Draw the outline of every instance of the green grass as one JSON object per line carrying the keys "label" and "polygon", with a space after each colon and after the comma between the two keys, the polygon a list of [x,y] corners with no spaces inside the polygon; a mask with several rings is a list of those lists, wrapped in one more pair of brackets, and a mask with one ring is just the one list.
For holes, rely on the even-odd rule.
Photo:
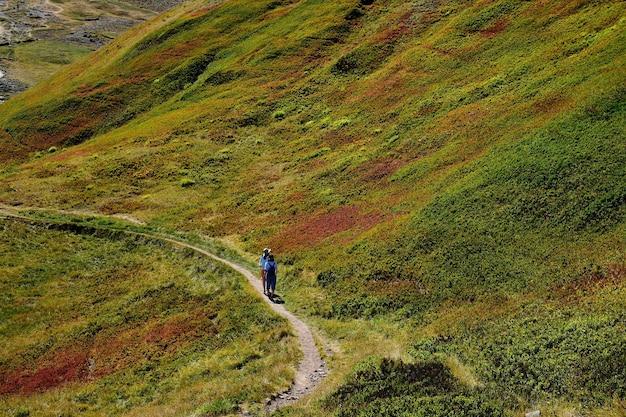
{"label": "green grass", "polygon": [[2,356],[0,360],[2,395],[1,410],[8,415],[26,411],[33,415],[49,412],[89,415],[115,415],[157,412],[161,415],[189,414],[217,401],[227,401],[236,406],[245,401],[260,402],[273,390],[284,389],[292,371],[286,357],[294,358],[296,342],[283,319],[275,317],[259,298],[246,289],[245,279],[233,271],[193,252],[132,235],[116,238],[51,230],[32,224],[3,220],[2,277]]}
{"label": "green grass", "polygon": [[76,61],[93,51],[91,48],[54,41],[40,41],[19,44],[11,47],[6,46],[0,47],[0,57],[6,59],[9,65],[7,69],[10,71],[12,77],[29,86],[35,85],[38,82],[48,78],[49,76],[65,66]]}
{"label": "green grass", "polygon": [[[191,2],[141,26],[35,88],[5,103],[0,122],[4,165],[0,174],[0,201],[6,204],[129,216],[142,220],[149,231],[178,231],[187,239],[215,238],[230,247],[226,254],[252,267],[261,248],[271,246],[281,266],[280,289],[290,301],[289,307],[315,325],[321,341],[333,346],[328,365],[336,371],[312,398],[281,412],[288,415],[371,414],[375,403],[389,415],[399,415],[398,407],[438,415],[451,408],[458,416],[476,409],[490,415],[517,415],[538,407],[546,415],[588,414],[617,416],[625,410],[623,387],[605,371],[623,359],[621,345],[625,249],[624,128],[626,124],[624,5],[619,2],[528,2],[446,3],[327,1],[298,2],[231,1],[213,9]],[[392,389],[365,393],[341,409],[337,404],[370,383],[380,384],[395,371],[406,394]],[[225,395],[202,404],[205,413],[225,413],[241,399]],[[411,379],[406,374],[426,366],[441,370],[442,381]],[[445,395],[430,394],[441,385],[448,387]],[[363,381],[354,375],[365,366]]]}

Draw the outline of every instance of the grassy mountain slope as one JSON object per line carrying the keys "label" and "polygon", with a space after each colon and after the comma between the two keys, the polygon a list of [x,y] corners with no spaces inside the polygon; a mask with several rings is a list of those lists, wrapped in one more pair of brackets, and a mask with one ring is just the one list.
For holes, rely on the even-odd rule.
{"label": "grassy mountain slope", "polygon": [[[2,219],[0,223],[3,238],[1,242],[2,299],[0,335],[0,414],[5,415],[72,415],[91,416],[114,415],[189,415],[195,412],[218,410],[229,413],[245,401],[261,403],[269,392],[287,388],[292,377],[291,364],[285,357],[297,359],[297,340],[291,333],[285,320],[278,318],[244,284],[246,280],[234,271],[197,254],[142,237],[101,230],[94,233],[70,233],[41,225]],[[249,386],[245,380],[261,374],[264,378]]]}
{"label": "grassy mountain slope", "polygon": [[[570,403],[576,410],[624,409],[624,328],[626,113],[626,11],[623,1],[483,1],[229,1],[218,4],[191,1],[141,26],[45,82],[2,105],[0,138],[4,167],[0,200],[6,204],[92,210],[107,214],[128,213],[151,225],[227,238],[249,254],[271,245],[286,268],[283,285],[298,310],[336,339],[360,340],[348,330],[355,322],[376,334],[379,320],[397,326],[389,337],[402,346],[398,355],[372,348],[383,356],[401,356],[405,362],[367,359],[317,406],[327,414],[343,403],[346,415],[410,409],[419,412],[454,409],[462,416],[475,408],[480,416],[549,403],[561,415]],[[352,403],[343,399],[395,371],[407,390],[375,389]],[[421,381],[412,376],[444,367],[453,373],[439,380]],[[359,350],[347,355],[346,368],[366,354]]]}

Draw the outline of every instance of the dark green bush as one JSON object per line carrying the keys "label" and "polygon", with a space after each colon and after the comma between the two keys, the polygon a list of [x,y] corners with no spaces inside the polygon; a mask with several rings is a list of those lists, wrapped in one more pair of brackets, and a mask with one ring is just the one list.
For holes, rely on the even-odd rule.
{"label": "dark green bush", "polygon": [[478,342],[481,370],[486,380],[497,381],[498,385],[507,387],[504,391],[512,397],[521,394],[526,398],[534,399],[548,396],[559,397],[565,395],[576,395],[588,401],[597,399],[626,398],[626,372],[621,364],[626,362],[626,322],[623,317],[600,317],[576,318],[568,320],[549,318],[539,320],[535,318],[518,321],[511,321],[495,324],[489,336]]}
{"label": "dark green bush", "polygon": [[153,89],[156,95],[160,97],[167,97],[183,89],[186,85],[194,83],[213,61],[215,57],[215,52],[209,52],[202,56],[195,58],[189,60],[168,73],[163,77],[159,83],[153,84]]}
{"label": "dark green bush", "polygon": [[388,297],[370,296],[358,295],[356,296],[347,298],[332,306],[332,312],[333,316],[341,319],[352,318],[370,318],[391,312],[399,308],[399,305],[395,305],[394,300]]}
{"label": "dark green bush", "polygon": [[370,74],[383,65],[386,59],[391,53],[390,47],[383,45],[364,44],[342,56],[331,68],[331,72],[335,75],[345,75],[349,74],[358,75],[363,75]]}
{"label": "dark green bush", "polygon": [[225,70],[227,71],[219,71],[213,74],[206,79],[205,85],[217,86],[225,84],[232,82],[245,75],[245,72],[243,71]]}
{"label": "dark green bush", "polygon": [[431,360],[412,364],[393,359],[373,357],[358,363],[348,376],[344,384],[324,399],[323,404],[327,410],[334,411],[334,415],[339,417],[358,416],[427,416],[431,417],[444,416],[504,416],[501,406],[493,401],[483,398],[481,393],[466,389],[455,379],[447,368],[440,362]]}

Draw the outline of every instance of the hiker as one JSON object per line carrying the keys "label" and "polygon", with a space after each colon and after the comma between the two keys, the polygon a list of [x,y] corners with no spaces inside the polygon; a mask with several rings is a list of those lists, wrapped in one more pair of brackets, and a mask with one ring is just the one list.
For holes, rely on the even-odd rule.
{"label": "hiker", "polygon": [[271,249],[267,248],[265,248],[261,257],[259,261],[259,266],[261,269],[261,275],[263,290],[264,295],[267,295],[266,278],[266,274],[265,265],[267,261],[269,255],[271,251]]}
{"label": "hiker", "polygon": [[273,300],[275,293],[277,273],[277,265],[274,259],[274,255],[270,253],[265,264],[265,277],[267,285],[267,294],[271,300]]}

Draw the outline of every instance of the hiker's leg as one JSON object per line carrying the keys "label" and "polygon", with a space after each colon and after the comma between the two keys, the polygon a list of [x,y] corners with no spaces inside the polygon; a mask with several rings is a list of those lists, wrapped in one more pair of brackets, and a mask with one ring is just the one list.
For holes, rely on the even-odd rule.
{"label": "hiker's leg", "polygon": [[268,279],[268,292],[270,292],[273,296],[275,292],[276,282],[276,278],[274,277]]}
{"label": "hiker's leg", "polygon": [[263,293],[265,294],[267,293],[266,278],[266,272],[267,271],[263,270],[261,272],[262,279]]}
{"label": "hiker's leg", "polygon": [[275,284],[276,280],[275,277],[269,277],[267,278],[268,292],[269,299],[273,301],[274,297]]}

